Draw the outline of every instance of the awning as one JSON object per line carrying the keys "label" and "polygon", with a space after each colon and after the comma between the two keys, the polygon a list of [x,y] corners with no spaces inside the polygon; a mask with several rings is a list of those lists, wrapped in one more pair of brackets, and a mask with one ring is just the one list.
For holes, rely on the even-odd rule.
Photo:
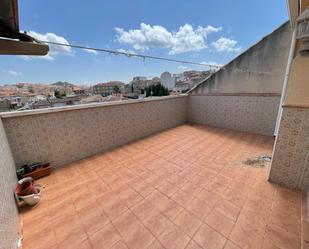
{"label": "awning", "polygon": [[0,54],[30,55],[45,55],[49,52],[49,47],[45,44],[40,43],[30,36],[24,33],[20,33],[19,27],[18,4],[18,0],[1,0],[0,3]]}

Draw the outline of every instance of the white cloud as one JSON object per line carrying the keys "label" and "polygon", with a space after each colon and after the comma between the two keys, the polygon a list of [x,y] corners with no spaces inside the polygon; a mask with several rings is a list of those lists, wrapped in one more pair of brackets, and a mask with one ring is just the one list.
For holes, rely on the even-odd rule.
{"label": "white cloud", "polygon": [[188,70],[190,70],[190,68],[186,66],[181,65],[177,67],[178,70],[182,72]]}
{"label": "white cloud", "polygon": [[22,59],[27,61],[31,60],[31,57],[29,56],[21,55],[17,55],[17,57],[23,58]]}
{"label": "white cloud", "polygon": [[239,52],[243,49],[236,43],[239,43],[235,40],[234,40],[227,38],[221,37],[221,38],[211,44],[216,50],[216,51],[221,52],[226,52],[224,51],[231,52]]}
{"label": "white cloud", "polygon": [[[23,56],[23,58],[27,60],[31,58],[39,58],[49,60],[54,60],[57,55],[60,54],[73,55],[73,51],[72,51],[71,47],[48,44],[49,48],[49,53],[45,56]],[[33,31],[28,31],[27,34],[37,39],[37,40],[44,41],[60,43],[69,45],[69,43],[64,37],[56,35],[55,33],[49,33],[43,34]]]}
{"label": "white cloud", "polygon": [[118,52],[130,54],[137,54],[132,50],[118,49],[117,49]]}
{"label": "white cloud", "polygon": [[223,29],[220,27],[217,28],[209,25],[205,27],[199,26],[195,29],[192,25],[188,24],[179,27],[179,30],[176,32],[169,31],[164,27],[157,25],[152,26],[144,23],[140,23],[140,29],[133,29],[126,31],[121,28],[115,28],[117,35],[117,39],[120,43],[129,44],[133,46],[135,50],[140,50],[144,51],[156,47],[169,49],[169,54],[174,54],[192,51],[198,51],[208,47],[206,42],[208,34],[220,31]]}
{"label": "white cloud", "polygon": [[21,74],[23,73],[12,70],[3,70],[3,72],[13,76],[18,76],[23,75]]}
{"label": "white cloud", "polygon": [[207,65],[205,64],[212,66],[217,67],[221,67],[224,65],[213,61],[202,61],[201,63]]}
{"label": "white cloud", "polygon": [[89,49],[82,49],[86,52],[92,54],[98,54],[98,51]]}

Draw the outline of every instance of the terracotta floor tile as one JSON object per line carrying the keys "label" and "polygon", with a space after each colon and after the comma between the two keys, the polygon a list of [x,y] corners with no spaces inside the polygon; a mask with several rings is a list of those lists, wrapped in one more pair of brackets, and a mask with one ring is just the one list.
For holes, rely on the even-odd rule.
{"label": "terracotta floor tile", "polygon": [[183,249],[186,247],[190,240],[190,237],[185,234],[185,233],[181,231],[182,230],[175,225],[172,225],[165,229],[165,230],[158,238],[162,245],[167,249]]}
{"label": "terracotta floor tile", "polygon": [[243,249],[260,249],[262,246],[263,242],[263,238],[254,227],[244,226],[241,225],[243,224],[236,223],[229,237],[230,240],[238,246]]}
{"label": "terracotta floor tile", "polygon": [[191,240],[185,249],[202,249],[202,247],[201,247],[193,240]]}
{"label": "terracotta floor tile", "polygon": [[155,191],[155,190],[156,189],[151,186],[147,184],[145,185],[140,189],[136,191],[141,195],[141,196],[145,198]]}
{"label": "terracotta floor tile", "polygon": [[95,233],[89,236],[89,239],[94,249],[109,249],[114,245],[121,240],[121,236],[113,226],[111,223],[109,223],[101,229]]}
{"label": "terracotta floor tile", "polygon": [[218,195],[214,193],[210,192],[206,190],[202,190],[199,194],[197,194],[196,198],[198,198],[198,199],[203,201],[207,203],[207,205],[212,207],[216,205],[222,198]]}
{"label": "terracotta floor tile", "polygon": [[152,244],[146,249],[165,249],[162,245],[158,240],[153,241]]}
{"label": "terracotta floor tile", "polygon": [[145,198],[145,199],[153,205],[158,207],[158,208],[162,205],[170,200],[169,197],[168,197],[162,193],[157,190],[153,191],[150,195]]}
{"label": "terracotta floor tile", "polygon": [[237,246],[232,242],[228,240],[224,248],[225,249],[242,249]]}
{"label": "terracotta floor tile", "polygon": [[205,202],[195,198],[187,205],[186,209],[198,218],[202,220],[208,215],[209,215],[212,210],[212,207],[208,206]]}
{"label": "terracotta floor tile", "polygon": [[105,213],[103,213],[101,209],[95,207],[89,206],[87,206],[79,211],[78,214],[80,220],[82,224],[84,229],[87,233],[89,235],[94,233],[102,228],[107,224],[109,223],[109,219]]}
{"label": "terracotta floor tile", "polygon": [[240,212],[240,208],[234,205],[228,201],[224,200],[221,200],[216,204],[215,209],[215,210],[222,213],[223,214],[227,217],[235,221],[236,221]]}
{"label": "terracotta floor tile", "polygon": [[181,230],[191,237],[192,237],[200,226],[201,225],[201,221],[192,214],[189,212],[185,210],[184,210],[175,218],[174,223],[179,226]]}
{"label": "terracotta floor tile", "polygon": [[285,211],[281,211],[273,209],[270,215],[269,219],[269,223],[277,226],[289,231],[290,232],[301,235],[300,234],[301,232],[301,223],[300,212],[298,215],[292,214],[290,214]]}
{"label": "terracotta floor tile", "polygon": [[179,204],[172,200],[168,200],[168,201],[164,203],[158,207],[159,209],[164,215],[172,220],[174,220],[176,217],[184,208],[179,205]]}
{"label": "terracotta floor tile", "polygon": [[89,206],[91,203],[94,207],[97,204],[94,196],[88,192],[88,193],[85,194],[80,196],[74,202],[73,200],[73,204],[75,208],[77,211],[84,208],[85,207]]}
{"label": "terracotta floor tile", "polygon": [[139,194],[136,192],[132,190],[130,190],[127,194],[122,196],[121,194],[120,197],[120,198],[123,203],[130,208],[131,207],[135,205],[143,200],[143,197]]}
{"label": "terracotta floor tile", "polygon": [[117,242],[113,247],[112,245],[111,249],[128,249],[127,245],[123,242],[121,241]]}
{"label": "terracotta floor tile", "polygon": [[207,179],[205,179],[205,177],[199,175],[195,175],[191,180],[190,178],[190,181],[202,188],[206,187],[204,186],[210,181]]}
{"label": "terracotta floor tile", "polygon": [[124,212],[128,210],[128,209],[121,201],[117,199],[117,200],[110,202],[106,203],[103,207],[104,211],[109,218],[110,219],[112,220],[116,218],[120,215],[124,213]]}
{"label": "terracotta floor tile", "polygon": [[160,185],[159,185],[157,189],[162,193],[167,196],[170,197],[176,192],[179,188],[172,184],[167,181],[165,181]]}
{"label": "terracotta floor tile", "polygon": [[303,245],[305,247],[309,247],[309,223],[308,219],[309,219],[308,215],[308,210],[305,209],[304,212],[305,212],[304,216],[305,216],[304,220],[302,222],[302,227]]}
{"label": "terracotta floor tile", "polygon": [[55,219],[61,216],[65,216],[74,214],[76,211],[74,206],[72,202],[70,201],[62,201],[64,202],[52,203],[51,203],[48,205],[49,213],[52,219]]}
{"label": "terracotta floor tile", "polygon": [[262,249],[282,249],[273,244],[273,242],[268,239],[264,239],[264,240],[263,244]]}
{"label": "terracotta floor tile", "polygon": [[204,221],[211,227],[221,234],[227,238],[228,238],[229,234],[230,234],[235,223],[233,220],[227,217],[220,212],[216,211],[218,210],[213,210],[205,219]]}
{"label": "terracotta floor tile", "polygon": [[205,185],[205,189],[211,192],[216,193],[221,195],[225,193],[225,192],[228,187],[229,182],[228,181],[224,182],[221,182],[217,180],[214,180],[210,182]]}
{"label": "terracotta floor tile", "polygon": [[[37,206],[22,212],[21,217],[24,223],[24,249],[49,248],[128,248],[186,248],[231,249],[248,249],[252,248],[273,249],[298,249],[301,241],[301,218],[306,219],[304,197],[299,191],[290,190],[268,182],[268,168],[258,168],[244,167],[241,162],[248,158],[264,154],[271,154],[273,138],[200,125],[182,125],[114,149],[57,169],[49,176],[37,181],[43,186],[41,202]],[[309,241],[309,227],[303,222],[303,249],[307,249]]]}
{"label": "terracotta floor tile", "polygon": [[159,176],[153,175],[152,179],[148,179],[147,181],[149,185],[155,188],[156,188],[160,187],[158,186],[162,184],[162,180],[163,180],[161,176]]}
{"label": "terracotta floor tile", "polygon": [[205,224],[203,224],[193,238],[193,240],[203,248],[211,249],[214,248],[219,249],[223,249],[226,242],[226,238],[225,238],[213,229],[207,225]]}
{"label": "terracotta floor tile", "polygon": [[269,225],[271,226],[267,226],[266,233],[266,239],[270,240],[273,244],[274,245],[280,248],[289,249],[297,249],[301,248],[300,237],[300,235],[295,234],[279,227],[274,225]]}
{"label": "terracotta floor tile", "polygon": [[27,209],[23,209],[20,214],[22,218],[24,224],[32,224],[34,221],[39,220],[45,217],[49,217],[49,213],[48,202],[46,199],[41,199],[41,201],[35,206],[31,208]]}
{"label": "terracotta floor tile", "polygon": [[179,188],[183,187],[187,182],[188,181],[183,178],[177,175],[174,175],[170,177],[166,180],[168,181],[172,184],[178,187]]}
{"label": "terracotta floor tile", "polygon": [[43,236],[42,236],[34,238],[29,238],[31,239],[24,238],[23,243],[23,248],[36,249],[43,249],[41,248],[48,249],[58,249],[58,247],[55,235],[52,233],[47,233]]}
{"label": "terracotta floor tile", "polygon": [[165,216],[161,214],[157,214],[153,215],[150,215],[142,220],[143,223],[148,230],[157,237],[163,233],[169,226],[173,225],[173,223]]}
{"label": "terracotta floor tile", "polygon": [[268,221],[268,217],[261,216],[260,214],[250,213],[248,216],[248,213],[242,213],[242,211],[238,218],[237,223],[240,226],[245,228],[249,233],[253,233],[257,234],[261,237],[264,235],[266,227]]}
{"label": "terracotta floor tile", "polygon": [[77,215],[72,215],[70,216],[62,216],[52,220],[52,226],[58,243],[60,243],[65,240],[73,237],[77,238],[81,241],[86,240],[87,236]]}
{"label": "terracotta floor tile", "polygon": [[131,208],[130,208],[133,213],[142,220],[150,216],[152,216],[158,214],[159,214],[159,212],[155,207],[155,206],[150,203],[146,200],[144,199],[139,203]]}
{"label": "terracotta floor tile", "polygon": [[23,235],[25,239],[33,239],[44,236],[44,234],[51,233],[53,233],[53,229],[49,222],[50,222],[50,217],[48,216],[44,216],[46,217],[41,217],[40,219],[36,219],[31,222],[31,221],[24,222],[23,225]]}
{"label": "terracotta floor tile", "polygon": [[177,203],[183,207],[186,207],[188,203],[190,203],[194,196],[190,193],[186,192],[182,190],[178,190],[174,195],[172,195],[171,199],[172,199],[177,202]]}
{"label": "terracotta floor tile", "polygon": [[79,235],[74,235],[76,236],[71,236],[65,240],[59,243],[58,244],[58,249],[92,249],[92,246],[89,240],[88,239],[84,239],[82,240],[77,236]]}
{"label": "terracotta floor tile", "polygon": [[155,238],[145,227],[141,225],[142,226],[136,226],[132,233],[130,233],[130,236],[125,237],[124,240],[130,249],[142,249],[146,248],[151,245],[151,244],[155,239]]}
{"label": "terracotta floor tile", "polygon": [[126,211],[126,212],[120,215],[120,216],[113,220],[113,224],[117,230],[118,230],[122,237],[128,237],[133,233],[134,233],[136,229],[141,226],[141,221],[129,210]]}
{"label": "terracotta floor tile", "polygon": [[202,191],[202,188],[195,184],[191,182],[187,182],[182,188],[182,190],[186,192],[192,194],[190,195],[195,196]]}

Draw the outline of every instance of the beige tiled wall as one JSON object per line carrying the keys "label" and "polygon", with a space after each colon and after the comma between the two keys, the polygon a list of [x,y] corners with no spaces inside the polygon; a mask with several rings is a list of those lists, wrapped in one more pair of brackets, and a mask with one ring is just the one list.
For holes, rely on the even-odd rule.
{"label": "beige tiled wall", "polygon": [[273,135],[280,101],[280,96],[244,96],[234,95],[236,96],[220,95],[213,96],[209,95],[199,96],[190,95],[188,102],[188,117],[189,121],[219,127],[266,135]]}
{"label": "beige tiled wall", "polygon": [[102,105],[92,108],[84,108],[54,112],[49,112],[38,114],[3,118],[4,124],[16,164],[18,166],[27,163],[38,161],[49,161],[55,166],[63,165],[70,162],[93,155],[108,149],[119,146],[145,136],[185,123],[187,119],[187,96],[171,97],[147,101],[131,101],[131,103]]}
{"label": "beige tiled wall", "polygon": [[309,188],[309,119],[309,109],[294,108],[288,107],[284,107],[283,110],[281,122],[278,135],[275,144],[273,158],[269,177],[270,181],[282,184],[289,187],[296,188],[300,188],[306,190]]}
{"label": "beige tiled wall", "polygon": [[16,244],[18,236],[18,214],[13,195],[13,191],[17,180],[16,181],[15,167],[14,163],[7,139],[1,120],[0,121],[0,198],[1,196],[0,205],[0,248],[3,249],[12,248],[16,248]]}

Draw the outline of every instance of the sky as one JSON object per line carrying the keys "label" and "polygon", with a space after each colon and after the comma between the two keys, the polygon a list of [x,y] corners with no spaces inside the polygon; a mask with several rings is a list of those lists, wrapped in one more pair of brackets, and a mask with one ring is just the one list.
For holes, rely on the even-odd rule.
{"label": "sky", "polygon": [[[42,1],[28,0],[19,2],[19,9],[20,29],[37,38],[43,40],[136,53],[218,65],[224,65],[278,27],[288,19],[285,0],[218,0],[214,1],[208,0],[127,0],[94,0],[90,1],[78,0],[48,0]],[[127,83],[135,76],[155,77],[166,71],[173,73],[179,73],[185,70],[207,70],[209,67],[190,65],[161,61],[145,60],[124,56],[63,47],[51,46],[49,54],[43,57],[11,56],[0,56],[0,85],[20,82],[39,83],[52,83],[58,81],[66,81],[76,84],[85,84],[90,85],[111,80],[119,80]]]}

